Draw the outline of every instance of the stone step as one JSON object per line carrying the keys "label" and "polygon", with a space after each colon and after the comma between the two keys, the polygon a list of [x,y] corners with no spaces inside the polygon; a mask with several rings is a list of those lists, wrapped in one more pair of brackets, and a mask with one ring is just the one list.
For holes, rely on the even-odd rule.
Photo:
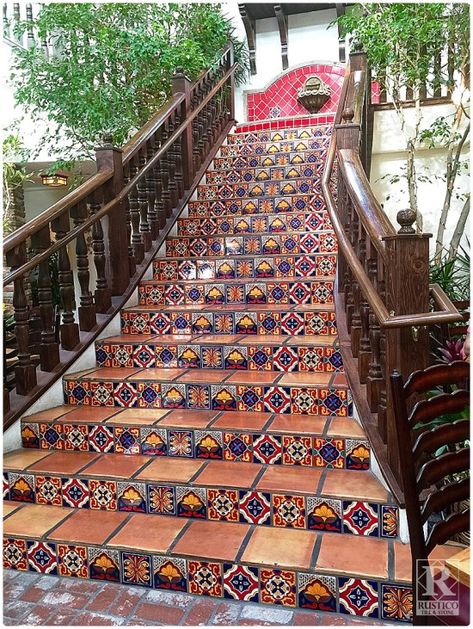
{"label": "stone step", "polygon": [[138,288],[139,305],[161,306],[174,305],[223,305],[246,304],[250,305],[259,304],[292,304],[297,305],[308,304],[321,305],[333,303],[334,277],[320,278],[313,279],[303,278],[288,281],[283,278],[265,278],[255,281],[249,281],[240,279],[212,280],[203,280],[198,283],[193,280],[186,280],[172,283],[153,280],[142,281]]}
{"label": "stone step", "polygon": [[238,132],[230,133],[227,137],[227,144],[244,144],[262,142],[274,142],[291,139],[311,139],[321,137],[330,136],[332,132],[332,125],[320,125],[300,128],[273,130],[253,130],[245,132]]}
{"label": "stone step", "polygon": [[123,334],[202,334],[261,335],[269,338],[273,335],[294,336],[308,336],[319,335],[337,336],[336,319],[333,306],[328,304],[323,306],[306,305],[302,306],[287,306],[272,305],[270,312],[267,305],[253,306],[249,309],[247,305],[222,305],[218,307],[206,306],[181,306],[177,307],[167,306],[161,309],[145,306],[136,306],[124,309],[121,314],[121,330]]}
{"label": "stone step", "polygon": [[215,185],[201,184],[197,187],[196,194],[196,200],[205,201],[232,199],[238,199],[270,196],[271,197],[304,194],[302,195],[321,194],[321,180],[312,178],[299,178],[289,181],[273,180],[261,182]]}
{"label": "stone step", "polygon": [[264,182],[270,180],[291,181],[294,179],[306,178],[319,176],[323,173],[324,163],[322,159],[317,160],[319,161],[308,164],[284,166],[278,166],[255,168],[241,168],[226,172],[215,170],[208,171],[205,176],[205,185],[219,185],[258,182]]}
{"label": "stone step", "polygon": [[69,577],[79,577],[191,594],[324,611],[393,620],[408,620],[411,607],[409,548],[396,540],[252,525],[247,523],[193,520],[177,517],[24,504],[8,503],[5,507],[7,515],[4,521],[4,567]]}
{"label": "stone step", "polygon": [[352,418],[272,414],[261,412],[233,412],[154,409],[125,409],[83,406],[77,407],[63,405],[22,418],[22,443],[24,448],[32,449],[109,453],[166,457],[236,461],[274,465],[344,469],[364,471],[370,468],[370,449],[361,426]]}
{"label": "stone step", "polygon": [[322,278],[334,275],[336,270],[337,254],[307,254],[298,256],[265,254],[264,256],[238,256],[215,260],[208,258],[204,260],[184,258],[156,258],[153,263],[153,280],[164,281],[228,279],[244,279],[283,278],[289,279],[316,276]]}
{"label": "stone step", "polygon": [[287,373],[247,371],[178,368],[174,369],[99,368],[66,375],[63,379],[65,403],[73,405],[104,406],[115,406],[133,408],[185,408],[197,410],[248,411],[348,417],[352,414],[351,396],[344,373]]}
{"label": "stone step", "polygon": [[273,142],[267,141],[239,144],[233,144],[221,145],[218,157],[235,157],[240,155],[244,156],[255,155],[271,155],[279,153],[289,153],[298,152],[300,153],[322,149],[328,149],[331,140],[331,136],[323,136],[315,138],[277,141]]}
{"label": "stone step", "polygon": [[314,336],[310,338],[281,336],[264,337],[232,335],[138,335],[125,334],[100,340],[95,342],[97,365],[103,367],[128,367],[145,368],[149,367],[170,368],[185,367],[192,368],[248,370],[252,371],[315,372],[343,371],[343,360],[334,336]]}
{"label": "stone step", "polygon": [[226,235],[236,235],[248,233],[257,233],[314,232],[332,230],[332,226],[327,211],[318,211],[316,212],[299,212],[268,214],[259,214],[236,217],[231,216],[200,218],[183,218],[177,220],[177,232],[179,236]]}
{"label": "stone step", "polygon": [[[390,495],[369,471],[358,471],[274,465],[226,460],[208,460],[172,457],[128,456],[116,453],[68,452],[20,449],[7,454],[4,460],[4,473],[8,485],[7,498],[12,501],[106,511],[142,513],[229,522],[247,522],[254,525],[302,529],[377,537],[397,537],[399,515]],[[232,435],[238,454],[245,449],[240,435]],[[174,432],[180,448],[184,447],[181,434]]]}
{"label": "stone step", "polygon": [[229,200],[209,201],[190,201],[188,205],[188,218],[207,218],[220,217],[230,215],[239,216],[246,215],[287,213],[292,212],[317,212],[326,210],[326,206],[324,198],[322,194],[309,195],[283,196],[272,198],[266,198],[262,199],[256,197],[250,200],[233,199]]}
{"label": "stone step", "polygon": [[201,257],[205,256],[212,257],[246,255],[287,254],[292,255],[297,254],[336,253],[338,249],[336,239],[332,230],[298,233],[278,233],[272,234],[264,233],[236,236],[168,237],[166,241],[166,257]]}
{"label": "stone step", "polygon": [[248,156],[241,155],[234,157],[216,157],[211,163],[208,172],[217,171],[230,171],[248,168],[255,168],[277,166],[281,167],[292,165],[299,167],[308,164],[319,163],[323,157],[326,149],[319,148],[313,150],[293,152],[282,152],[269,154],[255,154]]}

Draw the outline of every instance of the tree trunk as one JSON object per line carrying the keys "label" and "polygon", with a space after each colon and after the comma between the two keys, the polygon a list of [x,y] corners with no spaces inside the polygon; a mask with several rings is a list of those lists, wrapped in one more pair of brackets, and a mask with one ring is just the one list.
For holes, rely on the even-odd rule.
{"label": "tree trunk", "polygon": [[449,261],[455,258],[457,254],[460,243],[461,238],[464,232],[466,222],[469,215],[470,207],[470,196],[468,196],[463,207],[452,237],[451,244],[450,242]]}

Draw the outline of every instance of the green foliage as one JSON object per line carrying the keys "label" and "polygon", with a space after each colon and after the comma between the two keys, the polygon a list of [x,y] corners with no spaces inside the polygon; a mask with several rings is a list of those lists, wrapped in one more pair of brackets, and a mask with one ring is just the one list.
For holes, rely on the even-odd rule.
{"label": "green foliage", "polygon": [[2,178],[3,204],[3,232],[8,234],[11,230],[11,226],[9,216],[9,212],[13,201],[12,197],[16,189],[22,186],[24,181],[28,180],[28,176],[25,171],[24,164],[28,157],[28,153],[25,149],[18,133],[14,130],[4,136],[2,144],[3,165]]}
{"label": "green foliage", "polygon": [[429,3],[425,2],[403,3],[362,3],[356,5],[338,20],[344,34],[350,36],[353,46],[366,52],[370,66],[378,77],[387,73],[392,86],[395,90],[407,85],[415,89],[424,84],[435,87],[449,82],[447,63],[442,65],[440,75],[434,76],[431,72],[432,59],[448,46],[451,50],[455,70],[462,71],[469,59],[470,23],[470,8],[468,3]]}
{"label": "green foliage", "polygon": [[[60,139],[61,158],[67,161],[91,157],[103,134],[112,133],[114,144],[121,145],[155,113],[171,94],[171,78],[178,67],[182,67],[189,78],[194,79],[215,61],[219,51],[231,40],[235,46],[235,59],[241,66],[237,79],[242,80],[249,65],[245,45],[236,40],[231,23],[223,16],[220,4],[194,4],[110,3],[106,4],[72,3],[68,4],[52,3],[44,6],[33,23],[37,43],[30,49],[16,48],[10,79],[15,91],[16,102],[24,107],[34,119],[48,119],[49,126],[39,145],[56,153]],[[48,60],[40,43],[46,39],[55,53]],[[23,22],[16,27],[19,34],[26,30],[27,24]]]}
{"label": "green foliage", "polygon": [[[439,262],[432,261],[430,267],[430,282],[439,284],[451,300],[456,301],[469,300],[470,296],[470,253],[461,246],[460,250],[454,258],[449,258],[449,252],[446,251]],[[469,249],[469,242],[467,239],[468,247]]]}

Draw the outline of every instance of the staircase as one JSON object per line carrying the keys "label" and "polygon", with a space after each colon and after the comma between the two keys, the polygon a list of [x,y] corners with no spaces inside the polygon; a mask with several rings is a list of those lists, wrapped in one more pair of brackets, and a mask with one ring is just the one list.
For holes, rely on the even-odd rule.
{"label": "staircase", "polygon": [[97,367],[63,377],[65,405],[22,418],[22,449],[5,455],[4,566],[12,569],[136,585],[200,595],[400,621],[408,620],[411,609],[409,549],[399,541],[399,515],[395,500],[371,471],[370,446],[354,414],[338,344],[333,295],[338,247],[321,192],[321,176],[332,129],[326,126],[229,134],[187,209],[187,215],[177,221],[177,233],[166,238],[164,254],[153,261],[153,279],[140,282],[138,305],[121,310],[121,335],[96,341]]}

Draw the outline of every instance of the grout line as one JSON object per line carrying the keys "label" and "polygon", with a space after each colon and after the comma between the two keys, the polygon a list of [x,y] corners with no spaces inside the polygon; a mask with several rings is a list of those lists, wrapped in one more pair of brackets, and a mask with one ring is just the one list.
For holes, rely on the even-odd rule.
{"label": "grout line", "polygon": [[241,545],[234,560],[236,562],[241,562],[241,558],[250,540],[257,525],[249,525],[249,529],[245,535]]}
{"label": "grout line", "polygon": [[180,540],[188,530],[191,527],[192,523],[196,520],[193,520],[189,518],[186,523],[173,540],[169,546],[166,552],[166,554],[171,555],[174,550],[175,547]]}
{"label": "grout line", "polygon": [[262,477],[268,468],[267,464],[263,464],[262,463],[261,468],[256,476],[256,477],[251,485],[251,490],[255,490]]}
{"label": "grout line", "polygon": [[[106,546],[113,537],[120,531],[124,528],[126,524],[130,521],[134,514],[130,513],[125,519],[125,520],[118,525],[114,530],[104,541],[100,546]],[[116,511],[118,512],[116,513],[122,513],[120,512]],[[98,545],[100,544],[96,544],[94,545]],[[116,550],[115,548],[112,549]]]}
{"label": "grout line", "polygon": [[323,470],[319,480],[318,485],[317,483],[316,495],[319,496],[322,494],[322,488],[325,482],[326,477],[328,472],[327,468],[323,468]]}
{"label": "grout line", "polygon": [[318,534],[313,550],[309,569],[311,570],[315,570],[317,565],[317,560],[319,555],[322,542],[323,534]]}
{"label": "grout line", "polygon": [[[388,548],[388,578],[391,582],[395,580],[395,557],[394,540],[387,540]],[[383,523],[380,523],[380,527],[381,525]]]}

